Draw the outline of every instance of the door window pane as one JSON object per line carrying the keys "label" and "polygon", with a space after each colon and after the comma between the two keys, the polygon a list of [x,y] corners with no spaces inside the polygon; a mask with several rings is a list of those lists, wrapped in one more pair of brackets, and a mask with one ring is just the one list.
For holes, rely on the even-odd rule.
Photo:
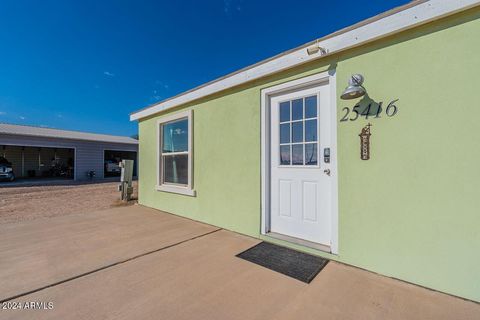
{"label": "door window pane", "polygon": [[284,146],[280,146],[280,164],[283,165],[290,165],[290,145],[282,145]]}
{"label": "door window pane", "polygon": [[303,118],[303,99],[297,99],[292,101],[292,120],[299,120]]}
{"label": "door window pane", "polygon": [[305,121],[305,140],[306,142],[310,142],[317,141],[317,119],[312,119],[314,120],[309,120]]}
{"label": "door window pane", "polygon": [[188,151],[188,119],[182,119],[180,120],[163,124],[162,127],[163,129],[162,134],[163,140],[162,147],[163,153]]}
{"label": "door window pane", "polygon": [[304,159],[303,152],[303,144],[298,144],[296,145],[292,145],[292,164],[295,165],[303,165],[303,157]]}
{"label": "door window pane", "polygon": [[188,183],[188,155],[167,155],[163,156],[164,160],[163,164],[164,170],[164,175],[163,175],[165,183],[169,183],[187,185]]}
{"label": "door window pane", "polygon": [[290,141],[290,123],[285,123],[287,124],[281,124],[280,127],[280,143],[289,143]]}
{"label": "door window pane", "polygon": [[303,122],[301,121],[299,122],[293,122],[292,125],[292,142],[303,142]]}
{"label": "door window pane", "polygon": [[305,98],[305,118],[312,118],[317,117],[317,96],[311,96]]}
{"label": "door window pane", "polygon": [[284,102],[280,103],[280,122],[290,121],[290,101],[286,101],[288,102]]}
{"label": "door window pane", "polygon": [[319,128],[318,113],[318,95],[312,95],[306,97],[280,103],[279,106],[280,119],[279,130],[280,141],[278,146],[280,151],[280,165],[304,165],[315,166],[319,164],[318,155]]}
{"label": "door window pane", "polygon": [[305,144],[305,164],[308,165],[317,165],[317,154],[318,156],[317,149],[317,144],[315,143],[313,144]]}

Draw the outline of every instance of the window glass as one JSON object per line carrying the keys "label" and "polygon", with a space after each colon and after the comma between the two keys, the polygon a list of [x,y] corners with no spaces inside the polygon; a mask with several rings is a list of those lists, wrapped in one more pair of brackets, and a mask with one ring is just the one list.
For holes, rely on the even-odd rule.
{"label": "window glass", "polygon": [[288,102],[284,102],[280,103],[280,122],[290,121],[290,101],[286,101]]}
{"label": "window glass", "polygon": [[186,154],[184,155],[171,155],[163,156],[164,161],[163,165],[164,171],[164,175],[163,175],[165,183],[169,183],[187,185],[188,183],[188,155]]}
{"label": "window glass", "polygon": [[281,124],[280,127],[280,143],[289,143],[290,141],[290,123],[285,123],[287,124]]}
{"label": "window glass", "polygon": [[280,146],[280,164],[283,165],[290,165],[290,145],[284,145]]}
{"label": "window glass", "polygon": [[292,120],[299,120],[303,118],[303,99],[297,99],[292,101]]}
{"label": "window glass", "polygon": [[306,119],[310,118],[314,118],[317,117],[317,96],[311,96],[305,98],[305,117]]}
{"label": "window glass", "polygon": [[162,125],[163,131],[162,130],[163,144],[163,153],[176,152],[181,152],[188,151],[188,119],[185,118],[180,120],[167,123]]}
{"label": "window glass", "polygon": [[317,165],[317,144],[315,143],[311,144],[305,144],[305,164],[308,165]]}
{"label": "window glass", "polygon": [[301,121],[297,122],[293,122],[292,125],[292,142],[303,142],[303,122]]}
{"label": "window glass", "polygon": [[317,119],[312,119],[314,120],[306,120],[305,123],[305,141],[310,142],[317,141]]}
{"label": "window glass", "polygon": [[303,156],[304,158],[303,151],[303,144],[295,144],[293,145],[292,146],[292,164],[295,165],[303,165]]}

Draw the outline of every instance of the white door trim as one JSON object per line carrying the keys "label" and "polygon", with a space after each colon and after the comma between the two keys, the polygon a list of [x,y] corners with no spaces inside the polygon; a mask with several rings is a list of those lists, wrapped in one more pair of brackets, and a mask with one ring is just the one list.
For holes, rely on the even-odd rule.
{"label": "white door trim", "polygon": [[275,95],[302,88],[320,84],[328,83],[330,91],[332,132],[332,143],[331,147],[332,151],[331,168],[333,169],[331,173],[332,181],[332,210],[331,215],[332,219],[331,232],[332,237],[330,249],[332,254],[338,254],[338,180],[337,157],[337,121],[336,116],[337,112],[336,103],[336,73],[334,69],[329,71],[320,73],[266,88],[261,91],[261,192],[261,234],[266,235],[270,230],[270,140],[270,98]]}

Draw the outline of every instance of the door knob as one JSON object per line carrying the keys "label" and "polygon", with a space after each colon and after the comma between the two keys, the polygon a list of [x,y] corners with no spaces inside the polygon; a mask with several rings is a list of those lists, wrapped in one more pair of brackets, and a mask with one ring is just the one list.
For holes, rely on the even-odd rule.
{"label": "door knob", "polygon": [[329,176],[331,175],[331,173],[330,169],[326,169],[325,168],[324,173]]}

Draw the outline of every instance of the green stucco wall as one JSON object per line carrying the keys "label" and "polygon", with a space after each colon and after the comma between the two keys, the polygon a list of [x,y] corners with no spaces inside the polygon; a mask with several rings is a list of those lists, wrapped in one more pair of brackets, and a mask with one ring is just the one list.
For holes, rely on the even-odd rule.
{"label": "green stucco wall", "polygon": [[[478,101],[480,60],[480,11],[474,10],[359,48],[203,99],[169,112],[190,108],[194,109],[194,187],[198,196],[192,197],[155,191],[156,175],[156,121],[160,115],[140,121],[140,168],[139,203],[256,237],[260,237],[261,202],[260,167],[260,89],[331,68],[336,68],[338,97],[351,73],[361,73],[366,77],[365,86],[371,99],[386,103],[397,98],[398,113],[395,117],[344,122],[337,122],[339,190],[339,254],[334,256],[306,248],[291,246],[383,274],[470,299],[480,301],[480,128],[480,106]],[[372,122],[371,161],[362,161],[359,157],[359,132],[368,122]],[[338,120],[343,114],[342,107],[354,107],[356,101],[337,100]]]}

